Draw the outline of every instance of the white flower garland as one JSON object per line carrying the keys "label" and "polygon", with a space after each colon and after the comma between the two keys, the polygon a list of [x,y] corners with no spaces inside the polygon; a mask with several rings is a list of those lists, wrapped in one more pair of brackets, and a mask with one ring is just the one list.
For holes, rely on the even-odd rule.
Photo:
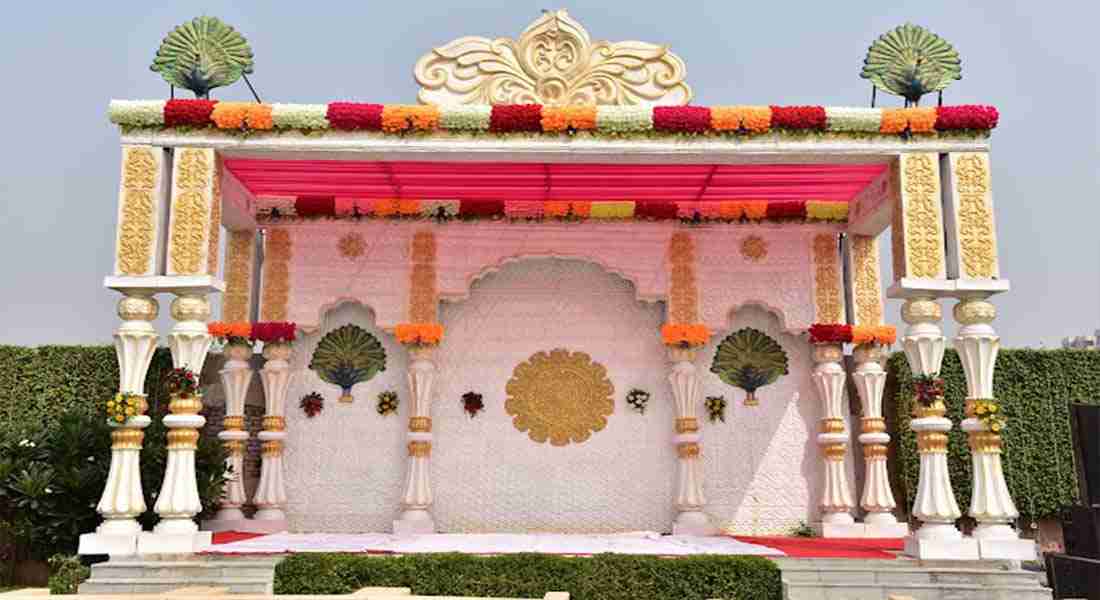
{"label": "white flower garland", "polygon": [[292,197],[256,197],[256,204],[257,214],[268,216],[271,214],[273,209],[277,209],[280,216],[291,216],[296,215],[296,211],[295,204],[296,198]]}
{"label": "white flower garland", "polygon": [[441,129],[450,130],[484,131],[489,129],[491,117],[491,106],[485,105],[457,105],[453,106],[441,106],[439,124]]}
{"label": "white flower garland", "polygon": [[882,110],[877,108],[825,107],[827,123],[826,129],[830,131],[865,132],[879,132],[882,118]]}
{"label": "white flower garland", "polygon": [[460,204],[459,200],[426,200],[420,202],[420,214],[425,217],[436,217],[440,208],[443,208],[443,214],[447,217],[454,217],[458,215]]}
{"label": "white flower garland", "polygon": [[327,129],[331,127],[327,117],[328,108],[326,104],[292,104],[276,103],[272,105],[272,120],[274,128],[301,129],[305,130],[318,129]]}
{"label": "white flower garland", "polygon": [[649,131],[653,129],[653,107],[643,106],[638,107],[632,106],[597,106],[596,123],[597,131],[620,133]]}
{"label": "white flower garland", "polygon": [[167,101],[161,100],[111,100],[108,111],[110,121],[119,125],[136,126],[164,126],[164,108]]}

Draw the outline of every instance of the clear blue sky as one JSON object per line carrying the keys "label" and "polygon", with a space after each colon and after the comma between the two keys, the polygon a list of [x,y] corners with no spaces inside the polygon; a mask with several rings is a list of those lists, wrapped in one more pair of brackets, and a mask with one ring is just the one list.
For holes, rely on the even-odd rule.
{"label": "clear blue sky", "polygon": [[[970,2],[925,0],[918,2],[568,2],[560,4],[514,0],[507,2],[162,2],[20,3],[7,9],[0,45],[3,85],[4,142],[0,147],[0,277],[4,291],[0,313],[0,343],[107,343],[116,324],[114,293],[100,287],[112,264],[119,156],[117,131],[104,114],[110,98],[164,98],[168,86],[147,68],[162,36],[176,24],[203,13],[220,17],[245,32],[257,56],[254,83],[266,101],[321,102],[344,99],[415,102],[412,66],[421,53],[461,35],[514,36],[544,9],[566,7],[598,39],[636,39],[669,44],[685,60],[698,103],[867,105],[870,87],[858,75],[866,48],[877,35],[908,20],[928,27],[954,43],[963,56],[964,77],[945,94],[948,103],[993,103],[1003,115],[993,138],[993,177],[1003,274],[1012,280],[1013,290],[994,299],[1000,311],[996,326],[1008,346],[1057,345],[1062,336],[1085,334],[1100,326],[1100,144],[1097,24],[1100,8],[1085,2]],[[247,89],[240,85],[214,93],[219,99],[247,98]],[[897,321],[898,303],[889,302],[890,319]]]}

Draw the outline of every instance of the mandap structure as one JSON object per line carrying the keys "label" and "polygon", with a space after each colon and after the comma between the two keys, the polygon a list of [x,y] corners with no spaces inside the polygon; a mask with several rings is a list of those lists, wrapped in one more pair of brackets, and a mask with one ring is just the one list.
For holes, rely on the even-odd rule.
{"label": "mandap structure", "polygon": [[[174,325],[166,335],[177,366],[199,372],[216,335],[226,341],[224,442],[237,473],[246,447],[242,408],[251,378],[252,338],[264,341],[262,469],[254,494],[230,480],[217,517],[199,527],[192,450],[204,420],[193,402],[176,402],[169,417],[169,472],[154,508],[162,521],[149,533],[135,519],[145,511],[137,469],[147,415],[116,423],[112,468],[99,508],[104,524],[81,539],[82,553],[134,554],[196,551],[209,540],[209,530],[435,532],[656,530],[687,534],[783,534],[806,521],[829,537],[907,537],[906,552],[922,558],[1033,558],[1034,548],[1012,528],[1017,513],[1004,482],[998,421],[988,418],[998,341],[990,297],[1010,287],[1000,275],[990,179],[989,137],[998,115],[992,106],[918,106],[920,95],[940,91],[961,72],[953,48],[921,28],[905,25],[872,47],[863,73],[878,89],[905,96],[908,108],[692,105],[683,61],[663,45],[592,40],[581,25],[560,10],[543,14],[515,39],[464,37],[431,51],[415,64],[419,104],[224,102],[206,99],[211,89],[252,71],[251,51],[234,30],[205,17],[172,34],[185,41],[210,36],[232,46],[231,61],[209,75],[191,54],[162,50],[153,66],[175,85],[192,86],[199,99],[111,102],[110,117],[122,130],[115,268],[104,284],[121,294],[116,340],[123,393],[139,396],[157,337],[158,297],[170,297]],[[903,299],[901,344],[923,385],[912,422],[921,456],[914,531],[900,521],[888,474],[882,358],[897,334],[883,322],[886,297]],[[937,378],[947,340],[941,330],[943,300],[953,301],[971,416],[958,425],[946,418]],[[957,425],[971,434],[974,534],[963,536],[946,461],[946,432]],[[879,235],[891,229],[892,279],[880,267]],[[221,293],[221,323],[211,324],[210,298]]]}

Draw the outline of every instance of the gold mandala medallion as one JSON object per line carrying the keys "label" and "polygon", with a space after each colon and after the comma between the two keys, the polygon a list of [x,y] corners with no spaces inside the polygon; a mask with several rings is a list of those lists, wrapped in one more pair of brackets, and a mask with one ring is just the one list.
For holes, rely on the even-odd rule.
{"label": "gold mandala medallion", "polygon": [[348,233],[339,240],[338,246],[342,257],[354,260],[362,256],[365,251],[365,242],[362,236],[357,233]]}
{"label": "gold mandala medallion", "polygon": [[614,412],[614,388],[607,376],[605,367],[595,362],[585,353],[556,349],[549,352],[540,351],[516,367],[506,387],[505,411],[512,417],[514,426],[521,432],[527,432],[531,440],[538,443],[549,441],[554,446],[564,446],[570,443],[581,443],[606,426],[608,417]]}
{"label": "gold mandala medallion", "polygon": [[740,249],[741,255],[747,260],[754,262],[758,262],[764,259],[768,253],[768,246],[766,241],[762,238],[758,236],[753,235],[743,238]]}

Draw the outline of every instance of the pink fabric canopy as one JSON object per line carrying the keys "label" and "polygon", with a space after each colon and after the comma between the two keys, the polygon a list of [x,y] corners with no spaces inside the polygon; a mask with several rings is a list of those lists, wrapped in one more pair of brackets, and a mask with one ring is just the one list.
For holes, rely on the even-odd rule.
{"label": "pink fabric canopy", "polygon": [[256,196],[298,197],[303,196],[477,200],[665,200],[669,201],[774,200],[850,200],[887,168],[881,164],[846,164],[682,165],[656,164],[648,165],[472,162],[410,162],[238,159],[228,159],[224,165]]}

